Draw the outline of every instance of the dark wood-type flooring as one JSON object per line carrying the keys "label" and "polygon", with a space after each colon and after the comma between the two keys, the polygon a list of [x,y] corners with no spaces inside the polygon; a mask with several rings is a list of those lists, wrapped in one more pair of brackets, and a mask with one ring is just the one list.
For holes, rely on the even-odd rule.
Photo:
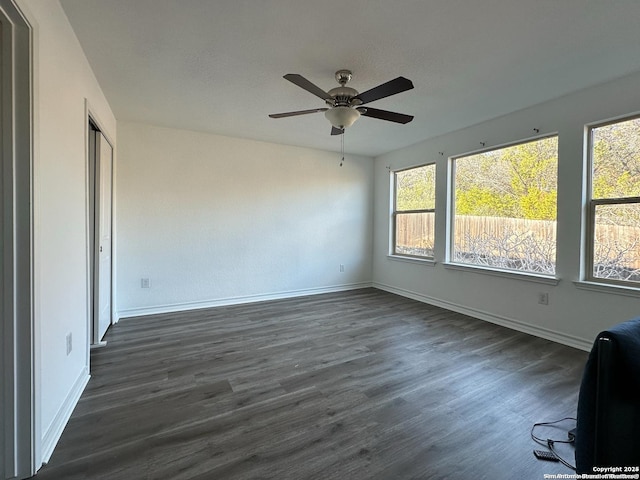
{"label": "dark wood-type flooring", "polygon": [[[529,436],[532,423],[575,416],[579,383],[587,353],[372,288],[346,292],[122,320],[107,333],[108,346],[91,352],[92,377],[50,461],[34,479],[38,480],[65,479],[143,480],[148,479],[319,479],[542,479],[545,473],[572,473],[567,467],[534,459],[532,449],[539,448]],[[564,437],[566,429],[556,429],[544,435]],[[566,453],[573,464],[573,450]]]}

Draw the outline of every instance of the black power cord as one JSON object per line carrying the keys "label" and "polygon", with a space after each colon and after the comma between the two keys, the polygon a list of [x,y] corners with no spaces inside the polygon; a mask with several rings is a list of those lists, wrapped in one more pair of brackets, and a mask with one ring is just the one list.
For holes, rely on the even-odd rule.
{"label": "black power cord", "polygon": [[530,433],[533,440],[537,443],[548,448],[558,459],[562,464],[575,471],[576,467],[572,465],[560,456],[554,446],[555,443],[573,444],[575,441],[575,427],[567,432],[567,440],[547,439],[546,440],[536,436],[534,433],[535,427],[548,426],[554,426],[557,424],[568,420],[577,421],[577,419],[573,417],[564,417],[566,418],[550,422],[540,422],[533,425]]}

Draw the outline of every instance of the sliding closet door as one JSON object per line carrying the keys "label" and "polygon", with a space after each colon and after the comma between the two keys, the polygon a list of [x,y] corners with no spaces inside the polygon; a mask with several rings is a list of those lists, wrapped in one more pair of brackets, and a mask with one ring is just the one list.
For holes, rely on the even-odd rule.
{"label": "sliding closet door", "polygon": [[112,241],[111,237],[112,227],[112,175],[113,151],[111,146],[100,132],[96,132],[96,186],[95,190],[96,200],[95,204],[96,212],[95,220],[96,262],[94,292],[94,319],[96,336],[95,341],[100,342],[104,336],[111,323],[111,307]]}

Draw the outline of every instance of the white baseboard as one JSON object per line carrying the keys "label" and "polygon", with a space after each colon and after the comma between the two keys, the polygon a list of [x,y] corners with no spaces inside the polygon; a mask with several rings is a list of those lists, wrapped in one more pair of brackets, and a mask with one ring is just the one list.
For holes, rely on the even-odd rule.
{"label": "white baseboard", "polygon": [[70,418],[72,413],[80,398],[90,378],[89,370],[85,367],[77,379],[67,397],[55,417],[52,423],[42,437],[42,464],[46,464],[49,460]]}
{"label": "white baseboard", "polygon": [[487,312],[471,308],[450,302],[438,299],[422,294],[380,283],[374,282],[372,287],[382,290],[459,313],[515,330],[562,344],[585,351],[590,351],[592,347],[592,341],[551,330]]}
{"label": "white baseboard", "polygon": [[242,296],[195,302],[178,303],[147,307],[127,309],[118,312],[118,320],[123,319],[148,315],[167,313],[240,304],[275,300],[305,296],[367,288],[371,288],[374,285],[370,282],[355,283],[308,289],[295,290],[265,294]]}

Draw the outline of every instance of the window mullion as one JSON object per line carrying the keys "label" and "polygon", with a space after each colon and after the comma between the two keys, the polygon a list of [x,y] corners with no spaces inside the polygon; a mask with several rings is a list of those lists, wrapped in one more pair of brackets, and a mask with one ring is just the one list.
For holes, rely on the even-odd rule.
{"label": "window mullion", "polygon": [[603,198],[593,199],[590,201],[597,205],[606,205],[625,204],[629,204],[640,203],[640,197],[620,197],[616,198]]}
{"label": "window mullion", "polygon": [[427,213],[434,213],[436,209],[417,209],[413,210],[399,210],[393,213],[398,214],[406,214]]}

